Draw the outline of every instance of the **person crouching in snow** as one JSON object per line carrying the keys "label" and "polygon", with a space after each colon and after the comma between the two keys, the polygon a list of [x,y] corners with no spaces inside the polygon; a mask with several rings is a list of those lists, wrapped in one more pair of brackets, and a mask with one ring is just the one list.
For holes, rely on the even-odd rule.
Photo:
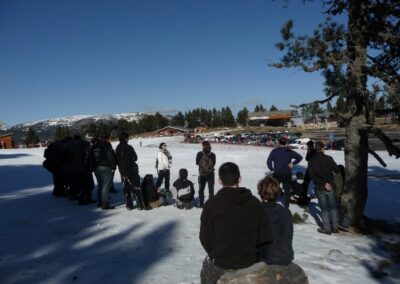
{"label": "person crouching in snow", "polygon": [[193,203],[195,192],[193,183],[189,180],[188,179],[188,170],[184,168],[183,168],[179,170],[179,177],[173,184],[173,193],[174,197],[177,201],[177,208],[180,209],[190,209],[193,207]]}
{"label": "person crouching in snow", "polygon": [[302,172],[298,171],[297,173],[296,171],[296,179],[292,181],[292,190],[291,194],[290,203],[292,203],[297,204],[301,206],[305,206],[309,204],[310,200],[310,199],[307,195],[307,191],[304,187],[304,176]]}

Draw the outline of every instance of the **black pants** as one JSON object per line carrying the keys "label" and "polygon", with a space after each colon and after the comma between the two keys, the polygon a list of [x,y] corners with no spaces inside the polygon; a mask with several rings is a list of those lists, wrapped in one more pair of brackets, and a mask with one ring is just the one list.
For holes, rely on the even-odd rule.
{"label": "black pants", "polygon": [[170,171],[168,170],[160,170],[158,173],[158,177],[156,183],[156,188],[159,189],[164,179],[165,179],[165,188],[168,189],[169,189],[170,183]]}
{"label": "black pants", "polygon": [[201,206],[204,205],[204,192],[206,184],[207,183],[208,183],[208,187],[209,193],[208,197],[209,199],[213,197],[214,196],[214,192],[215,176],[214,172],[213,172],[208,175],[199,175],[199,194],[200,204]]}
{"label": "black pants", "polygon": [[123,190],[127,208],[128,207],[133,207],[133,203],[132,194],[135,199],[138,207],[140,209],[145,209],[145,206],[143,197],[140,186],[140,179],[139,175],[131,175],[126,177],[122,177],[123,185]]}
{"label": "black pants", "polygon": [[284,205],[287,209],[289,207],[289,203],[291,192],[292,177],[292,173],[275,173],[274,171],[273,177],[283,184],[284,196]]}

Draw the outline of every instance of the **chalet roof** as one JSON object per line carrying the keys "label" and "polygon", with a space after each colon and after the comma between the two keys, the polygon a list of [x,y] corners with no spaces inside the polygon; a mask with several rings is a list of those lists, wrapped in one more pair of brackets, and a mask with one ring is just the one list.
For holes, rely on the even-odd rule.
{"label": "chalet roof", "polygon": [[165,127],[158,130],[155,132],[161,132],[167,129],[171,129],[171,128],[179,131],[186,132],[190,132],[191,130],[187,128],[178,126],[165,126]]}
{"label": "chalet roof", "polygon": [[12,131],[11,133],[0,133],[0,138],[8,137],[9,136],[13,136],[13,135]]}
{"label": "chalet roof", "polygon": [[292,111],[270,111],[268,112],[253,112],[249,114],[249,119],[252,120],[259,120],[278,119],[287,119],[292,117],[293,116]]}

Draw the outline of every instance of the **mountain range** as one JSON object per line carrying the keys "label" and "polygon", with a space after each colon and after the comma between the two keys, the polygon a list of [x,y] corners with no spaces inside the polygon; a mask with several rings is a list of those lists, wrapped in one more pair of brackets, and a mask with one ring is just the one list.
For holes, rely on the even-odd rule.
{"label": "mountain range", "polygon": [[45,141],[54,138],[55,131],[58,126],[69,127],[70,131],[79,130],[83,126],[88,125],[93,123],[97,124],[101,123],[116,122],[122,119],[126,120],[130,122],[137,121],[149,113],[136,112],[134,113],[114,114],[104,115],[79,115],[57,118],[48,119],[25,123],[18,124],[9,128],[7,128],[4,124],[0,123],[0,131],[9,133],[11,131],[14,135],[14,143],[21,143],[25,138],[30,126],[35,131],[42,141]]}

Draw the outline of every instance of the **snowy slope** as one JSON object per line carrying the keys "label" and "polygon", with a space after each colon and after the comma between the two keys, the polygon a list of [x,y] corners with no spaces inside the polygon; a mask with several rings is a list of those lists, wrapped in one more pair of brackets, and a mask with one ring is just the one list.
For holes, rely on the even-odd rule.
{"label": "snowy slope", "polygon": [[[206,255],[198,239],[201,209],[179,210],[171,206],[148,211],[127,211],[122,204],[122,193],[112,194],[112,203],[119,205],[115,210],[104,211],[97,209],[95,205],[81,206],[65,199],[56,199],[51,196],[52,184],[51,175],[41,167],[44,148],[0,150],[0,265],[0,283],[200,283],[199,275],[203,259]],[[328,236],[317,233],[318,208],[314,202],[310,205],[310,215],[306,225],[295,225],[294,240],[295,262],[304,268],[311,283],[399,283],[399,265],[390,267],[388,276],[382,279],[372,278],[371,271],[380,261],[388,258],[388,254],[379,247],[380,240],[363,236],[344,234]],[[382,170],[372,158],[369,168],[371,176],[369,180],[370,189],[367,213],[372,217],[400,222],[399,161],[382,153],[388,167]],[[197,168],[194,161],[196,153],[202,148],[197,144],[183,144],[180,137],[138,139],[130,141],[138,153],[140,174],[155,173],[154,163],[159,143],[165,140],[173,157],[171,180],[175,180],[181,167],[188,167],[190,179],[195,183],[197,192]],[[265,162],[270,149],[261,147],[213,144],[213,150],[217,156],[217,167],[228,160],[238,163],[242,176],[242,185],[252,189],[254,195],[257,182],[264,174],[266,167]],[[329,152],[339,164],[344,162],[343,152]],[[291,204],[291,211],[303,214],[303,209]],[[120,176],[116,173],[115,182],[117,189],[121,188]],[[304,161],[294,169],[303,170],[306,165]],[[300,154],[305,155],[305,150],[299,150]],[[144,147],[138,147],[141,140]]]}

